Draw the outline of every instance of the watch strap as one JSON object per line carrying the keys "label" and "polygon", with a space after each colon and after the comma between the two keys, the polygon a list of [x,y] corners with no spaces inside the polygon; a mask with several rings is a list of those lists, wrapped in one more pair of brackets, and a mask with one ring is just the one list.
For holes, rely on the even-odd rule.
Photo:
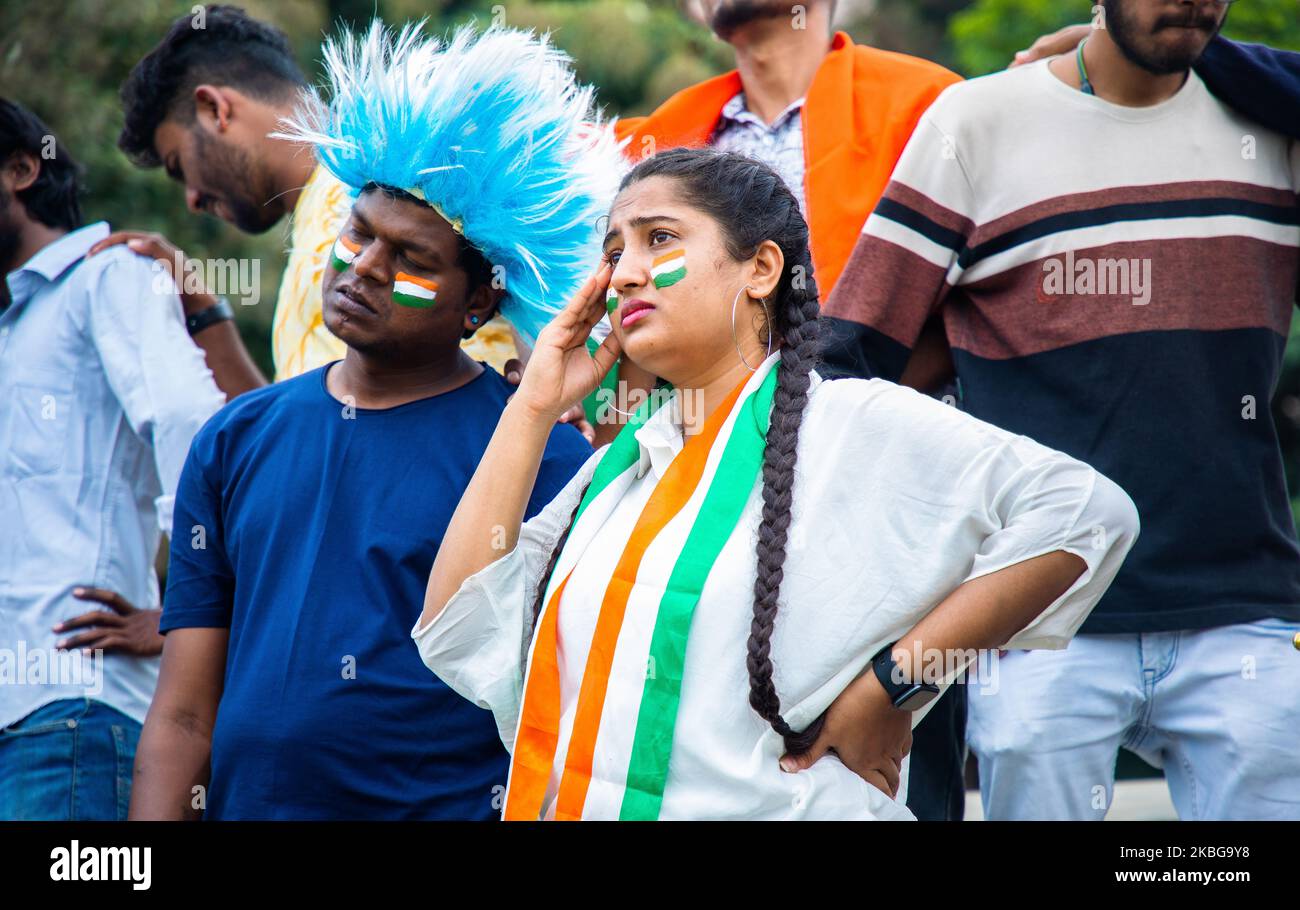
{"label": "watch strap", "polygon": [[216,323],[234,319],[233,311],[226,297],[218,297],[215,303],[196,313],[186,316],[186,327],[190,336],[194,336],[204,329]]}
{"label": "watch strap", "polygon": [[[912,710],[925,704],[939,693],[939,688],[933,684],[921,682],[896,681],[893,677],[893,672],[896,665],[891,653],[897,642],[892,642],[880,650],[872,660],[872,668],[894,706],[906,710]],[[928,694],[929,697],[917,699],[918,694]]]}

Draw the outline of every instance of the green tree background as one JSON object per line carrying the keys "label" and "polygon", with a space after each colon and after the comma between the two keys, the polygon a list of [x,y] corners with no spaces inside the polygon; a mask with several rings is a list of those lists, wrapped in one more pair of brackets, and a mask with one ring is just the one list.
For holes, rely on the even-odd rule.
{"label": "green tree background", "polygon": [[[122,119],[116,91],[133,64],[151,48],[174,18],[192,13],[194,3],[175,0],[43,0],[0,0],[0,94],[28,105],[46,121],[86,169],[86,216],[90,220],[106,219],[116,227],[160,231],[194,256],[259,260],[262,298],[257,305],[238,308],[241,331],[265,371],[270,372],[269,331],[283,261],[287,222],[258,237],[245,236],[215,219],[188,215],[180,190],[159,171],[136,170],[115,148]],[[286,30],[309,77],[319,79],[319,42],[340,23],[362,24],[377,13],[391,23],[427,17],[435,31],[476,18],[482,25],[497,17],[512,25],[552,31],[555,43],[573,56],[581,78],[598,86],[602,103],[610,115],[635,115],[649,111],[672,92],[730,67],[731,50],[685,14],[681,0],[505,0],[498,4],[481,0],[245,0],[241,6]],[[1053,0],[839,0],[839,25],[858,41],[933,59],[968,77],[994,72],[1037,36],[1090,18],[1090,2]],[[1296,0],[1242,0],[1232,6],[1226,35],[1300,50],[1300,3]],[[1283,432],[1294,506],[1300,517],[1300,318],[1294,325],[1285,374],[1273,406]]]}

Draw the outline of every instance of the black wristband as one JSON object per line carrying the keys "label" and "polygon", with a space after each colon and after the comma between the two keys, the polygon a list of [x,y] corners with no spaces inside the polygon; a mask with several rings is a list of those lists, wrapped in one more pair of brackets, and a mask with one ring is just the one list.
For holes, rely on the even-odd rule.
{"label": "black wristband", "polygon": [[224,297],[218,297],[216,303],[186,318],[186,328],[191,337],[213,324],[234,319],[233,313],[229,303]]}
{"label": "black wristband", "polygon": [[939,694],[939,686],[921,681],[922,675],[922,667],[912,666],[912,673],[917,678],[910,682],[897,681],[892,677],[896,664],[892,656],[892,650],[897,645],[897,640],[881,649],[872,660],[872,668],[895,708],[907,711],[918,710]]}

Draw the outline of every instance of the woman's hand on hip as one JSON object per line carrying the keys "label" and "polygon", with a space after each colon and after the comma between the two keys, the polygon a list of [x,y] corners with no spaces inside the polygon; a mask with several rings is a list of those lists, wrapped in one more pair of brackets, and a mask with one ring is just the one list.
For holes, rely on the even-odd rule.
{"label": "woman's hand on hip", "polygon": [[899,789],[902,759],[909,753],[912,745],[912,713],[895,708],[873,672],[869,668],[838,696],[828,709],[821,732],[808,751],[801,755],[784,755],[781,760],[782,769],[793,772],[804,770],[829,752],[834,752],[845,766],[892,798],[896,798]]}

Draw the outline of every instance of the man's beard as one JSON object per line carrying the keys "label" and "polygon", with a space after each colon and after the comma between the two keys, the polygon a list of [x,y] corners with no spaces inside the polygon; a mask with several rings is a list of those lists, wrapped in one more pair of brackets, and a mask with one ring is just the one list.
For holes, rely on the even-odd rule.
{"label": "man's beard", "polygon": [[251,234],[264,233],[280,220],[282,213],[270,203],[273,192],[263,174],[254,167],[252,155],[240,148],[221,144],[212,140],[201,130],[197,130],[195,152],[201,162],[206,182],[212,185],[219,181],[223,183],[220,205],[226,210],[232,224],[243,232]]}
{"label": "man's beard", "polygon": [[1213,15],[1201,15],[1198,8],[1191,6],[1186,14],[1163,15],[1157,19],[1148,35],[1139,35],[1137,26],[1127,16],[1125,9],[1127,5],[1123,0],[1103,0],[1105,13],[1105,26],[1116,46],[1128,61],[1154,75],[1169,75],[1187,71],[1199,58],[1205,47],[1194,53],[1182,48],[1165,51],[1154,45],[1143,47],[1144,38],[1149,39],[1165,27],[1194,26],[1204,30],[1206,46],[1224,24],[1216,21]]}
{"label": "man's beard", "polygon": [[777,0],[723,0],[713,12],[709,24],[712,31],[721,39],[728,40],[739,28],[761,19],[789,16],[791,4]]}

